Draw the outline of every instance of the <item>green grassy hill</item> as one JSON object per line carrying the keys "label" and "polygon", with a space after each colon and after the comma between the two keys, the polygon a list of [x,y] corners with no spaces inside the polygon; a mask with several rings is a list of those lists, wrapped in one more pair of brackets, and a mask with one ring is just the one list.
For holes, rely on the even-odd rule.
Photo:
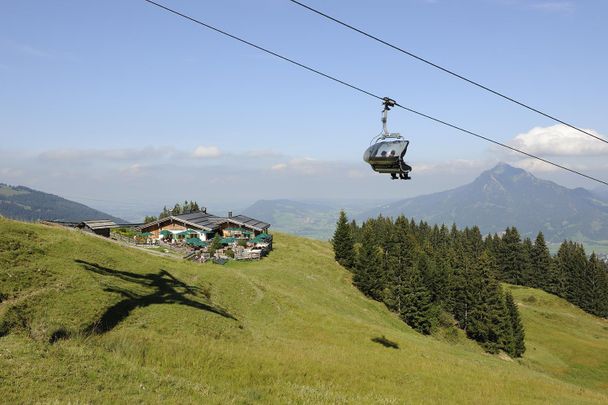
{"label": "green grassy hill", "polygon": [[[526,325],[528,350],[521,362],[486,354],[459,333],[427,338],[413,331],[380,304],[366,299],[351,285],[350,274],[335,264],[329,244],[277,233],[274,253],[260,262],[198,265],[156,256],[74,231],[15,222],[0,219],[0,335],[0,397],[3,402],[99,402],[248,403],[258,402],[291,403],[440,403],[608,403],[608,322],[586,314],[556,297],[531,289],[512,287]],[[372,341],[383,337],[399,345],[398,350]]]}

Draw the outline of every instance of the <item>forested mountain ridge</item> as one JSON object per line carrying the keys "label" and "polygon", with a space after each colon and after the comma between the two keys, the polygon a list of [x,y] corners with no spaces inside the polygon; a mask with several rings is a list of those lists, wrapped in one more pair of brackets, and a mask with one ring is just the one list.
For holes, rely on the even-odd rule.
{"label": "forested mountain ridge", "polygon": [[90,219],[109,219],[119,223],[126,223],[126,221],[90,207],[52,194],[46,193],[23,186],[12,186],[0,183],[0,215],[13,219],[26,221],[47,220],[72,221],[80,221]]}
{"label": "forested mountain ridge", "polygon": [[535,237],[539,230],[543,232],[548,242],[560,242],[566,239],[578,241],[601,241],[608,240],[608,202],[599,195],[582,188],[570,189],[549,181],[540,179],[525,170],[513,167],[505,163],[500,163],[495,167],[482,173],[471,183],[451,190],[407,199],[378,207],[358,216],[358,219],[374,218],[379,215],[396,217],[402,214],[409,218],[413,218],[435,224],[443,224],[450,225],[455,222],[459,227],[478,226],[483,234],[503,232],[506,227],[516,226],[523,236]]}

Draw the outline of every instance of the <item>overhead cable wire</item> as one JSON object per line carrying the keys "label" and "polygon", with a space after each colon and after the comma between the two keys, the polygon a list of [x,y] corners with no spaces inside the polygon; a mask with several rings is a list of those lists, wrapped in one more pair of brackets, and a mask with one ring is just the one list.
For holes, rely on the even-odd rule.
{"label": "overhead cable wire", "polygon": [[[148,3],[158,7],[173,14],[195,23],[209,29],[240,42],[271,55],[323,77],[348,87],[356,91],[377,99],[382,100],[385,98],[378,95],[330,75],[272,51],[215,27],[192,17],[175,10],[151,0],[142,0]],[[570,168],[516,148],[479,134],[413,109],[397,103],[395,106],[422,117],[426,118],[435,122],[494,144],[526,156],[591,180],[608,186],[608,182],[591,176]]]}
{"label": "overhead cable wire", "polygon": [[449,69],[435,63],[412,52],[404,49],[347,23],[337,18],[331,16],[306,4],[296,0],[289,0],[289,1],[310,11],[345,27],[384,45],[426,64],[479,88],[536,113],[584,134],[595,139],[608,144],[608,140],[589,132],[552,115],[544,112],[523,102],[519,101],[496,90],[494,90],[472,79],[470,79]]}

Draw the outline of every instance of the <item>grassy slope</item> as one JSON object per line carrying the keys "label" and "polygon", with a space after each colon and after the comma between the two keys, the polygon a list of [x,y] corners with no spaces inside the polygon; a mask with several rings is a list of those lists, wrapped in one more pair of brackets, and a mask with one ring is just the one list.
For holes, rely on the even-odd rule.
{"label": "grassy slope", "polygon": [[[494,403],[534,402],[569,403],[608,403],[608,323],[587,315],[556,298],[532,289],[513,289],[527,327],[529,350],[521,364],[482,353],[475,345],[465,341],[449,343],[415,333],[380,304],[366,299],[351,286],[349,274],[334,263],[329,244],[278,234],[273,254],[259,263],[231,263],[226,266],[196,265],[159,257],[71,231],[0,220],[0,293],[6,295],[0,307],[0,327],[12,324],[11,332],[0,339],[0,398],[4,401],[148,401],[236,403],[256,402],[436,402],[485,403],[490,397]],[[108,321],[125,318],[106,333],[89,335],[80,333],[109,311]],[[370,340],[381,335],[399,344],[399,350],[386,348]],[[49,345],[52,334],[72,336]]]}

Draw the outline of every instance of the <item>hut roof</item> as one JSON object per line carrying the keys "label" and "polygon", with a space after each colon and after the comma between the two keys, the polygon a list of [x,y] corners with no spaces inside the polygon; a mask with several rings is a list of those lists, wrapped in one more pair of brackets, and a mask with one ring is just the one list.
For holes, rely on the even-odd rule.
{"label": "hut roof", "polygon": [[230,222],[240,226],[242,226],[259,231],[263,231],[269,228],[270,224],[265,222],[242,215],[239,215],[224,219],[228,222]]}
{"label": "hut roof", "polygon": [[209,232],[218,230],[221,224],[229,224],[250,229],[261,232],[267,230],[270,226],[270,224],[242,215],[233,216],[228,218],[216,216],[203,211],[195,212],[194,213],[170,216],[151,222],[139,227],[140,230],[145,231],[153,226],[165,223],[168,221],[172,221],[180,223],[187,227]]}
{"label": "hut roof", "polygon": [[80,224],[81,228],[85,226],[93,230],[103,229],[110,228],[118,228],[119,226],[114,222],[110,220],[102,219],[104,220],[90,220],[84,221]]}

